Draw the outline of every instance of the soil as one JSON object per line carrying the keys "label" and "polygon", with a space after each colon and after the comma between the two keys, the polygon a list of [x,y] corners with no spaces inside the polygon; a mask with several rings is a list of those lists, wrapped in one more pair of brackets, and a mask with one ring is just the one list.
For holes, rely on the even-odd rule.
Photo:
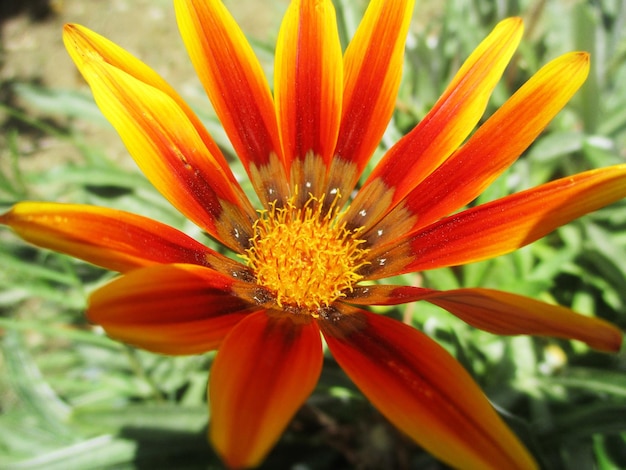
{"label": "soil", "polygon": [[[51,90],[78,90],[89,96],[89,90],[64,48],[61,29],[65,23],[79,23],[103,35],[125,48],[160,73],[192,106],[210,107],[188,57],[178,31],[172,1],[166,0],[0,0],[0,103],[44,120],[55,119],[54,113],[42,113],[19,98],[15,91],[15,85],[22,83],[36,84]],[[266,3],[255,0],[225,0],[224,3],[250,39],[262,39],[263,43],[273,44],[288,0],[275,0]],[[50,167],[59,162],[79,158],[76,151],[68,143],[32,133],[27,128],[19,137],[20,164],[29,169]],[[108,126],[95,125],[78,117],[75,123],[85,140],[103,148],[109,157],[122,162],[131,160],[116,134]],[[2,136],[15,120],[0,108],[0,161],[0,165],[7,165],[7,146]]]}
{"label": "soil", "polygon": [[[191,82],[195,84],[195,76],[177,29],[172,0],[51,0],[47,2],[40,0],[2,0],[3,3],[23,5],[6,11],[2,24],[3,65],[0,76],[3,81],[20,79],[28,81],[36,78],[49,87],[72,87],[81,86],[74,67],[63,46],[61,34],[63,24],[69,22],[82,24],[116,42],[151,66],[181,91]],[[274,35],[288,0],[269,2],[259,9],[259,2],[254,0],[232,0],[224,2],[250,37],[264,37],[270,32]]]}

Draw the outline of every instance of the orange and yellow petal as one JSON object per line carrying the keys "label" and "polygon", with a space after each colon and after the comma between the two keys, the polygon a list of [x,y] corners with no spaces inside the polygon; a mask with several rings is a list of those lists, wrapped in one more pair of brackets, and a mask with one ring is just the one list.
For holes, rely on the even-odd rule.
{"label": "orange and yellow petal", "polygon": [[592,170],[567,177],[478,206],[440,220],[409,236],[372,249],[368,254],[367,279],[390,277],[397,274],[465,264],[495,257],[510,252],[535,241],[561,226],[581,216],[626,197],[626,163],[602,169]]}
{"label": "orange and yellow petal", "polygon": [[359,305],[397,305],[415,301],[424,300],[443,308],[474,327],[499,335],[531,335],[555,337],[578,340],[597,350],[615,352],[621,348],[623,334],[620,329],[601,319],[582,315],[564,307],[550,304],[519,295],[483,288],[471,288],[442,291],[410,286],[375,285],[364,287],[357,287],[344,301]]}
{"label": "orange and yellow petal", "polygon": [[291,318],[280,312],[275,313],[262,311],[248,316],[234,327],[222,344],[211,370],[209,392],[211,411],[209,437],[217,452],[229,468],[236,469],[254,467],[260,463],[276,442],[295,413],[314,389],[321,371],[323,357],[319,329],[309,316]]}
{"label": "orange and yellow petal", "polygon": [[364,286],[358,285],[342,299],[342,302],[361,306],[374,305],[383,305],[387,306],[405,304],[426,299],[436,291],[432,289],[414,286],[393,285],[385,284],[374,284]]}
{"label": "orange and yellow petal", "polygon": [[434,341],[414,328],[392,319],[360,310],[350,310],[332,320],[319,322],[329,348],[335,359],[364,394],[391,422],[426,450],[453,467],[467,469],[536,469],[537,464],[499,417],[474,381],[458,362]]}
{"label": "orange and yellow petal", "polygon": [[[325,188],[316,188],[315,184],[323,185],[326,171],[334,150],[340,123],[343,85],[343,71],[342,54],[334,8],[330,0],[295,0],[290,3],[279,33],[275,57],[275,83],[274,90],[276,110],[287,173],[291,175],[291,187],[299,186],[314,194],[322,194]],[[302,164],[306,158],[310,159],[320,158],[321,175],[309,182],[310,175],[304,174]],[[293,160],[300,160],[300,164],[292,165]]]}
{"label": "orange and yellow petal", "polygon": [[23,239],[36,245],[73,256],[114,271],[123,272],[140,267],[155,264],[178,263],[188,263],[225,269],[235,263],[176,229],[151,219],[122,211],[94,206],[40,202],[23,202],[17,204],[8,212],[0,216],[0,223],[10,226]]}
{"label": "orange and yellow petal", "polygon": [[[218,116],[237,154],[247,170],[261,200],[265,202],[276,199],[276,194],[286,195],[284,171],[282,164],[282,154],[273,99],[261,66],[251,47],[240,28],[220,0],[176,0],[175,7],[178,25],[192,62]],[[264,181],[258,180],[264,175]]]}
{"label": "orange and yellow petal", "polygon": [[596,349],[609,352],[618,352],[622,343],[622,333],[616,326],[597,318],[584,316],[563,307],[542,302],[523,296],[487,289],[476,288],[474,289],[461,289],[437,293],[426,300],[443,308],[475,327],[500,335],[515,335],[519,334],[558,337],[581,341]]}
{"label": "orange and yellow petal", "polygon": [[191,220],[226,245],[240,251],[252,232],[252,220],[257,216],[230,171],[225,171],[210,153],[187,116],[171,98],[160,90],[137,80],[123,71],[100,60],[88,60],[80,65],[81,72],[91,87],[98,106],[119,133],[130,153],[146,176],[169,201]]}
{"label": "orange and yellow petal", "polygon": [[117,340],[154,352],[175,355],[200,354],[217,348],[232,328],[255,309],[251,304],[239,298],[236,291],[240,286],[230,277],[202,266],[178,264],[174,265],[156,265],[131,271],[97,290],[90,296],[87,313],[90,321],[103,327],[107,334]]}
{"label": "orange and yellow petal", "polygon": [[372,172],[357,196],[347,217],[354,226],[370,226],[394,206],[453,153],[472,131],[483,114],[491,94],[519,43],[523,32],[523,24],[519,18],[509,18],[499,23],[492,32],[475,50],[466,61],[432,109],[418,125],[391,148]]}
{"label": "orange and yellow petal", "polygon": [[[399,226],[397,218],[406,219],[406,211],[419,217],[407,230],[413,231],[429,224],[467,204],[476,197],[505,170],[530,146],[533,141],[570,99],[586,79],[589,69],[589,56],[585,53],[576,52],[562,56],[546,65],[509,99],[491,118],[487,120],[465,144],[421,183],[371,230],[372,234],[382,229],[387,236],[400,236],[392,228]],[[373,241],[380,242],[381,238],[373,236]]]}
{"label": "orange and yellow petal", "polygon": [[63,37],[66,48],[70,56],[79,67],[87,60],[97,58],[125,72],[144,83],[160,90],[172,98],[186,115],[213,156],[224,169],[228,169],[228,163],[222,155],[220,150],[195,114],[185,102],[167,82],[149,67],[119,46],[100,35],[80,25],[68,24],[64,28]]}
{"label": "orange and yellow petal", "polygon": [[359,178],[362,171],[377,147],[392,115],[401,79],[404,56],[404,47],[414,5],[414,0],[373,0],[369,4],[364,16],[344,55],[344,95],[341,122],[333,163],[329,172],[329,187],[340,194],[349,194]]}

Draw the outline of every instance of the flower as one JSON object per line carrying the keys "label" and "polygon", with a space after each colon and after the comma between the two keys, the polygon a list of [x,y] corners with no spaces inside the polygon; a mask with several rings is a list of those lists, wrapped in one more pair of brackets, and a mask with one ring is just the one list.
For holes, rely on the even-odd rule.
{"label": "flower", "polygon": [[94,93],[96,101],[150,181],[183,214],[239,257],[226,257],[173,228],[138,215],[100,207],[40,202],[20,202],[0,219],[27,241],[71,255],[124,274],[90,295],[88,317],[115,339],[149,350],[169,354],[196,354],[219,348],[210,377],[210,441],[229,468],[244,468],[259,464],[316,385],[323,364],[322,335],[332,356],[364,394],[393,424],[442,461],[456,467],[483,469],[536,469],[535,461],[497,414],[467,372],[437,343],[411,326],[361,308],[368,305],[393,305],[422,300],[441,306],[473,326],[503,335],[532,334],[576,339],[602,351],[618,351],[622,332],[607,322],[517,295],[478,287],[446,291],[370,282],[404,273],[469,263],[504,254],[534,241],[571,220],[626,196],[626,164],[584,172],[459,212],[523,152],[578,89],[588,75],[588,54],[577,52],[561,56],[544,67],[468,138],[523,34],[520,19],[504,19],[470,56],[432,110],[417,126],[391,148],[353,196],[356,186],[390,119],[400,80],[404,43],[413,7],[413,0],[373,0],[345,54],[341,49],[331,0],[292,0],[278,36],[273,95],[243,33],[219,0],[175,0],[179,27],[195,68],[261,203],[257,211],[241,188],[217,145],[182,99],[156,73],[121,48],[80,25],[65,26],[64,44]]}

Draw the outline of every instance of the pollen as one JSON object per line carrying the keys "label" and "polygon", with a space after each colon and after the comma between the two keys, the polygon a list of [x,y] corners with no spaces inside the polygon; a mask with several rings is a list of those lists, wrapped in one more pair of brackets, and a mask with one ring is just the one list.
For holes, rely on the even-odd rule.
{"label": "pollen", "polygon": [[250,241],[250,248],[246,250],[245,258],[249,267],[255,272],[257,283],[272,293],[279,307],[292,312],[305,313],[316,316],[318,311],[352,291],[353,287],[362,277],[357,271],[367,263],[364,258],[368,250],[362,247],[365,241],[358,238],[360,229],[348,230],[337,211],[335,203],[331,204],[330,211],[323,212],[323,198],[310,197],[303,207],[296,207],[297,197],[293,196],[280,208],[274,201],[268,210],[260,211],[260,216],[254,226],[255,235]]}

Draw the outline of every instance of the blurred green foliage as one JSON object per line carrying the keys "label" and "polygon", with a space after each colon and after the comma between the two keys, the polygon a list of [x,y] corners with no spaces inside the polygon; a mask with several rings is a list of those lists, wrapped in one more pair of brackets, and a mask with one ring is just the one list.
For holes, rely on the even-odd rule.
{"label": "blurred green foliage", "polygon": [[[83,318],[86,295],[114,275],[71,258],[25,245],[7,230],[0,231],[0,329],[2,350],[0,376],[0,461],[3,469],[172,468],[221,468],[206,442],[206,381],[213,355],[175,359],[147,353],[111,341]],[[624,162],[626,151],[626,4],[618,0],[566,1],[519,0],[515,1],[448,0],[441,9],[418,4],[407,48],[405,70],[396,113],[380,147],[379,155],[425,115],[460,65],[498,20],[515,14],[524,17],[527,27],[525,39],[492,99],[487,117],[545,62],[569,50],[586,50],[592,54],[592,72],[586,85],[523,157],[479,198],[480,203],[577,171]],[[626,469],[626,355],[600,355],[578,343],[542,338],[504,338],[477,331],[430,304],[414,304],[387,310],[413,322],[451,351],[476,378],[502,414],[546,469]],[[105,124],[89,95],[21,83],[1,84],[38,112],[35,116],[9,104],[0,105],[5,118],[0,139],[0,210],[26,198],[85,203],[121,208],[167,222],[199,238],[201,234],[156,193],[140,173],[113,161],[98,143],[85,141],[76,123],[85,120]],[[491,287],[560,303],[590,315],[594,314],[626,327],[626,204],[621,202],[572,223],[540,241],[510,255],[464,267],[404,276],[401,282],[444,289],[465,286]],[[364,400],[329,357],[319,384],[263,468],[325,469],[330,468],[445,468],[400,435]],[[67,143],[77,150],[79,158],[44,170],[26,165],[16,142],[33,134]],[[344,45],[359,22],[364,2],[336,1]],[[208,106],[198,111],[218,141],[228,152],[229,146]],[[252,38],[260,56],[271,62],[273,42]],[[245,174],[233,157],[234,172]]]}

